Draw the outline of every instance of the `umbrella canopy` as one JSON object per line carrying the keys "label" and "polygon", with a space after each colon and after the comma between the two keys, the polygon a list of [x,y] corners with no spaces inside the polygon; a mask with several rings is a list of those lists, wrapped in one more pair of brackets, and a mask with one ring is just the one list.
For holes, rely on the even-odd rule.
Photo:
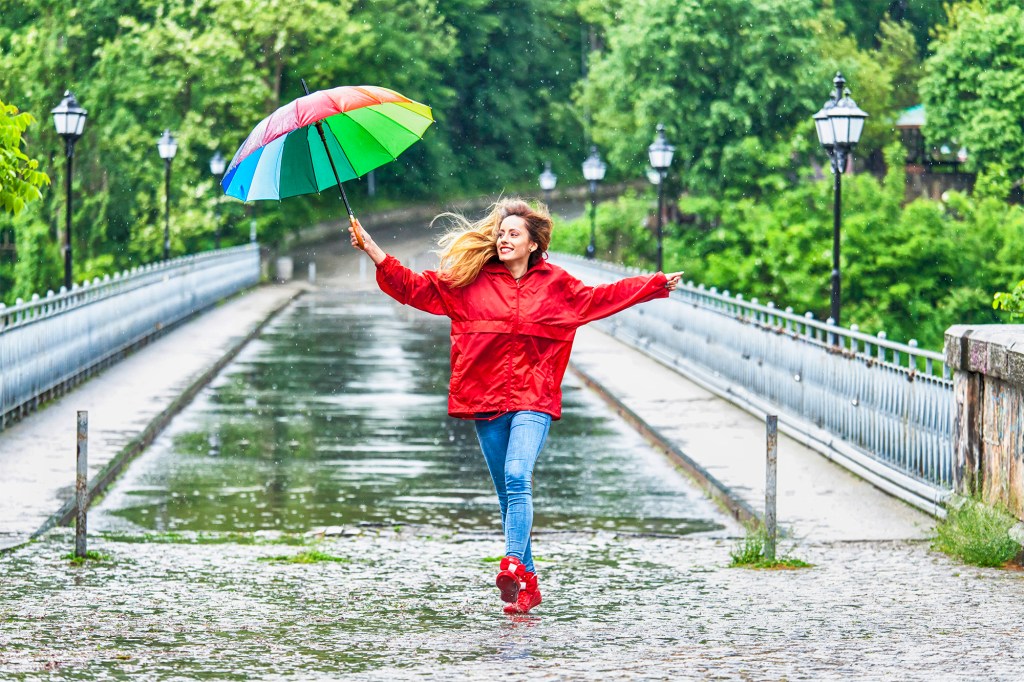
{"label": "umbrella canopy", "polygon": [[430,107],[411,100],[392,90],[375,86],[345,86],[311,93],[282,106],[259,123],[235,153],[221,182],[225,193],[244,201],[276,199],[317,192],[358,177],[393,160],[421,137],[433,121]]}

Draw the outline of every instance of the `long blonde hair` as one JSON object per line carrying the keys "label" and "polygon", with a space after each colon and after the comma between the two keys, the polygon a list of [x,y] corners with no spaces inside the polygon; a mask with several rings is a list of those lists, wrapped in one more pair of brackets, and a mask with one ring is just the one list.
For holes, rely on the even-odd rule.
{"label": "long blonde hair", "polygon": [[533,266],[542,259],[550,243],[552,228],[552,221],[546,206],[542,204],[534,204],[518,198],[501,199],[492,205],[490,213],[482,219],[472,222],[458,213],[444,213],[434,219],[449,219],[453,226],[438,240],[440,263],[438,271],[441,280],[454,288],[464,287],[474,281],[485,264],[497,256],[497,231],[502,221],[512,214],[524,219],[530,238],[539,246],[530,256],[529,267]]}

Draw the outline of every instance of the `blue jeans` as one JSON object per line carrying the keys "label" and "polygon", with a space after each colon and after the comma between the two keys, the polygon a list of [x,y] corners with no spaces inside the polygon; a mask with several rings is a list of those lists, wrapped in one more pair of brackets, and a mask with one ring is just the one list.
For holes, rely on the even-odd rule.
{"label": "blue jeans", "polygon": [[490,420],[480,420],[475,422],[478,439],[498,496],[503,528],[506,540],[506,555],[519,558],[528,572],[535,572],[531,548],[530,535],[533,521],[532,476],[535,464],[546,439],[552,418],[548,414],[532,411],[520,411],[503,414]]}

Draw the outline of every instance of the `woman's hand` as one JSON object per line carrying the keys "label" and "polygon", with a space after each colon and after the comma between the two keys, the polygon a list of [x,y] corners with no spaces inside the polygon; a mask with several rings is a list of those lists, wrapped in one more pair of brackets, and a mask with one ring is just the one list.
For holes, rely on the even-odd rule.
{"label": "woman's hand", "polygon": [[665,274],[668,280],[665,285],[665,288],[671,292],[675,290],[680,282],[681,278],[684,273],[682,271],[678,272]]}
{"label": "woman's hand", "polygon": [[[348,230],[350,234],[350,243],[354,248],[363,250],[373,261],[377,265],[386,258],[386,253],[377,245],[366,231],[362,227],[358,220],[355,220],[355,224],[349,226]],[[363,241],[363,246],[359,247],[359,242],[356,235],[355,229],[358,229]]]}

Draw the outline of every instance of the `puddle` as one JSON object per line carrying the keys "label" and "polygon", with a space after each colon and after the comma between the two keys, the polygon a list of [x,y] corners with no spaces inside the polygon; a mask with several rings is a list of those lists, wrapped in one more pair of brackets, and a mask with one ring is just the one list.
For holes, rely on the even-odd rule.
{"label": "puddle", "polygon": [[[498,526],[496,501],[471,423],[446,417],[449,327],[446,319],[409,313],[375,293],[316,292],[301,299],[280,316],[188,407],[135,463],[91,514],[90,527],[95,530],[248,532],[270,530],[296,533],[331,525],[431,525],[455,531],[494,531]],[[535,472],[535,527],[542,531],[595,530],[682,535],[723,532],[728,524],[718,510],[602,403],[570,377],[566,381],[564,418],[555,424]]]}

